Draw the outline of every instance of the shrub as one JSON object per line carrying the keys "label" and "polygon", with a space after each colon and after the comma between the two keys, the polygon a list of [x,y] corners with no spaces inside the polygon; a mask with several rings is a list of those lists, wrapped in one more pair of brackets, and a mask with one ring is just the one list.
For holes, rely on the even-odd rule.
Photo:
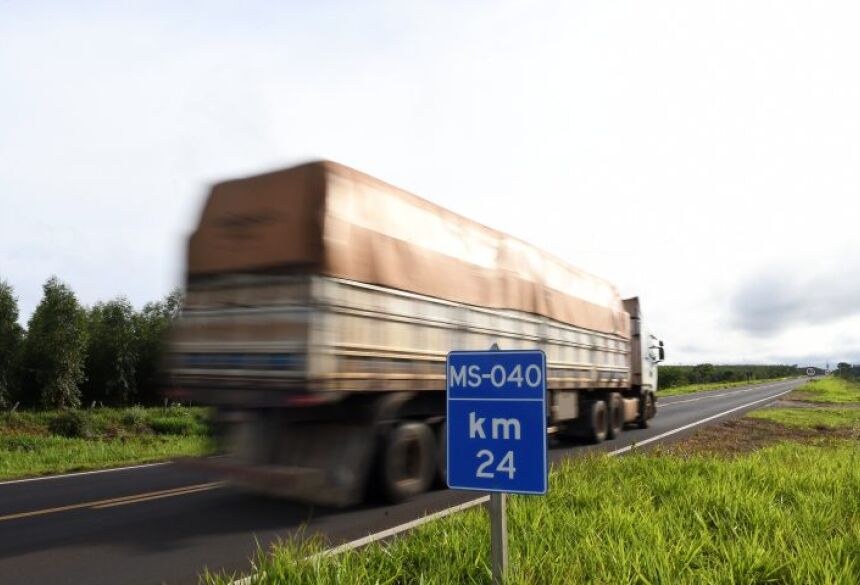
{"label": "shrub", "polygon": [[17,425],[21,419],[20,413],[18,412],[5,411],[0,413],[0,421],[2,421],[3,426],[10,427],[18,426]]}
{"label": "shrub", "polygon": [[186,418],[164,417],[154,417],[150,422],[150,426],[154,432],[158,434],[177,435],[188,435],[193,434],[194,426],[194,422]]}
{"label": "shrub", "polygon": [[150,426],[154,432],[158,434],[179,435],[202,435],[206,433],[206,429],[205,424],[196,417],[185,416],[179,417],[164,416],[162,417],[153,417],[150,422]]}
{"label": "shrub", "polygon": [[138,429],[144,427],[147,421],[147,412],[142,406],[134,406],[129,408],[124,412],[121,420],[123,425],[131,428]]}
{"label": "shrub", "polygon": [[29,436],[12,436],[10,437],[0,437],[0,451],[16,451],[31,452],[37,450],[40,446],[40,438]]}
{"label": "shrub", "polygon": [[77,410],[69,410],[71,411],[62,412],[48,422],[48,429],[53,434],[65,437],[74,438],[88,438],[94,435],[93,422],[89,416],[84,412]]}

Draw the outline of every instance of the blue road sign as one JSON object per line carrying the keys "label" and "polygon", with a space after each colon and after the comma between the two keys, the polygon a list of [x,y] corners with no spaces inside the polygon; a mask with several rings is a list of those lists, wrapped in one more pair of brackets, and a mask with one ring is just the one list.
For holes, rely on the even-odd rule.
{"label": "blue road sign", "polygon": [[545,354],[540,350],[528,351],[513,350],[509,351],[455,351],[448,354],[446,366],[447,380],[447,477],[449,488],[527,494],[545,494],[547,489],[546,372]]}

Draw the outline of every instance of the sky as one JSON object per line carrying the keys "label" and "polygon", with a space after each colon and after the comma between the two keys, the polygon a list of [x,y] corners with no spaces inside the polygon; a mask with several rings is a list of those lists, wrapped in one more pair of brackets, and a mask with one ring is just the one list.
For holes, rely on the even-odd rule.
{"label": "sky", "polygon": [[648,326],[665,341],[669,363],[860,363],[860,68],[860,5],[854,2],[746,1],[412,2],[21,2],[0,0],[0,277],[14,287],[25,323],[41,298],[41,286],[53,273],[69,284],[86,305],[125,294],[138,308],[182,283],[183,246],[213,182],[322,158],[348,164],[483,223],[527,240],[615,284],[623,296],[641,296]]}

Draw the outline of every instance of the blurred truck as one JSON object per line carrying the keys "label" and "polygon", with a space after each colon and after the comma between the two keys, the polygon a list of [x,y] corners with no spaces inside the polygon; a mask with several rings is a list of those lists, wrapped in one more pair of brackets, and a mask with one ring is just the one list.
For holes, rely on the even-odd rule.
{"label": "blurred truck", "polygon": [[352,505],[377,492],[390,501],[404,500],[445,481],[445,362],[448,351],[488,349],[495,342],[503,349],[542,349],[547,357],[548,400],[547,427],[559,440],[599,441],[617,436],[627,424],[646,427],[656,411],[657,363],[663,359],[662,343],[645,331],[638,298],[622,300],[613,286],[543,251],[350,168],[330,162],[315,162],[280,171],[214,185],[187,249],[186,303],[173,331],[167,365],[171,396],[214,406],[216,438],[225,456],[195,462],[251,490],[332,506]]}

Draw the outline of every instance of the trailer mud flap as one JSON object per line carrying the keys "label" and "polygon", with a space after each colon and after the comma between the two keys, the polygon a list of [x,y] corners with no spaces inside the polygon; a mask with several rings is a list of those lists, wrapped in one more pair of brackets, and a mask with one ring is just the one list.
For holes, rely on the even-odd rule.
{"label": "trailer mud flap", "polygon": [[374,428],[367,425],[330,422],[308,422],[285,425],[276,433],[276,445],[268,462],[250,461],[235,455],[218,458],[182,460],[183,465],[212,472],[233,484],[251,492],[333,507],[343,507],[355,504],[362,500],[375,444]]}

